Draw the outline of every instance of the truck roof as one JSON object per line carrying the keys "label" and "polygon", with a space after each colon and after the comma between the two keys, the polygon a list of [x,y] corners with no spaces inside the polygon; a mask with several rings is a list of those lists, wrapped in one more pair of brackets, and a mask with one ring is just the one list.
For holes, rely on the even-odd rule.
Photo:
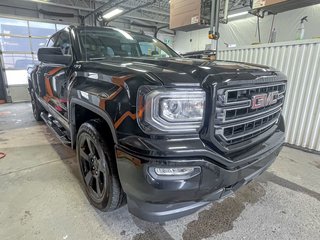
{"label": "truck roof", "polygon": [[[128,32],[136,34],[140,34],[141,35],[146,36],[143,32],[139,31],[130,30],[117,28],[115,27],[103,26],[105,27],[97,26],[79,26],[71,25],[66,28],[69,28],[77,30],[81,30],[85,29],[96,30],[113,29],[117,29]],[[60,31],[63,30],[62,28]]]}

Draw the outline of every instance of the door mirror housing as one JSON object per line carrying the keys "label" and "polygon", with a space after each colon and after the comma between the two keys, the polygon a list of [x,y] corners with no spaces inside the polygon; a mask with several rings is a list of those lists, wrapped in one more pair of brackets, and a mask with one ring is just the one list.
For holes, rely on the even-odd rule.
{"label": "door mirror housing", "polygon": [[68,65],[70,64],[72,60],[72,56],[70,55],[64,55],[59,47],[48,47],[44,48],[40,48],[38,51],[38,59],[40,62],[49,63],[59,64]]}

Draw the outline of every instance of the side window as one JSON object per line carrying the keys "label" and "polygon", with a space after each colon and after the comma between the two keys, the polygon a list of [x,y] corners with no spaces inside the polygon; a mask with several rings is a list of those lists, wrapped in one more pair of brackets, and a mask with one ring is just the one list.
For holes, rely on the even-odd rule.
{"label": "side window", "polygon": [[137,46],[134,44],[127,44],[123,43],[125,44],[121,44],[120,48],[120,52],[119,50],[118,53],[120,56],[129,56],[129,57],[133,56],[137,56],[138,54]]}
{"label": "side window", "polygon": [[57,35],[52,36],[49,40],[46,46],[49,47],[54,47],[56,42],[57,42],[57,40],[59,36],[59,34],[55,34]]}
{"label": "side window", "polygon": [[143,56],[150,56],[165,57],[169,57],[169,55],[165,52],[161,50],[161,49],[157,47],[153,44],[149,42],[139,42],[139,47],[140,45],[141,52]]}
{"label": "side window", "polygon": [[64,55],[71,55],[71,42],[69,37],[69,33],[66,31],[64,31],[60,33],[56,43],[55,42],[54,47],[60,47]]}

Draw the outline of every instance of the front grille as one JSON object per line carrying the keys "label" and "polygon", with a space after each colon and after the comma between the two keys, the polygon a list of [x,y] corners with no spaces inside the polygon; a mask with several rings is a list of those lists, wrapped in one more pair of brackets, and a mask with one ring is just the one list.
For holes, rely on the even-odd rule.
{"label": "front grille", "polygon": [[[217,94],[216,114],[215,123],[215,136],[226,145],[237,144],[255,137],[269,130],[277,123],[281,113],[284,101],[285,90],[286,86],[284,82],[272,83],[249,87],[236,88],[228,89],[229,88],[218,89]],[[254,107],[254,102],[253,97],[258,97],[263,98],[263,100],[259,99],[266,105],[259,105],[258,107]],[[255,103],[260,103],[257,99]]]}
{"label": "front grille", "polygon": [[262,93],[268,93],[273,91],[277,91],[280,93],[285,91],[285,84],[275,84],[277,85],[268,86],[264,86],[248,88],[244,88],[231,90],[227,90],[225,93],[226,97],[226,103],[237,103],[240,101],[247,101],[249,96],[251,96]]}

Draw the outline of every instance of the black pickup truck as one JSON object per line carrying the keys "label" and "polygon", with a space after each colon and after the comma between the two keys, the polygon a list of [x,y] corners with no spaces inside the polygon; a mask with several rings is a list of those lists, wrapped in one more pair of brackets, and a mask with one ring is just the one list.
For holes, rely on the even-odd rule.
{"label": "black pickup truck", "polygon": [[36,120],[44,120],[57,135],[63,143],[75,149],[86,193],[91,204],[102,211],[115,210],[126,202],[131,213],[142,219],[161,222],[187,215],[213,201],[224,198],[259,175],[271,165],[280,151],[284,140],[284,122],[281,114],[286,88],[286,76],[276,70],[263,66],[236,62],[210,61],[183,58],[159,40],[145,35],[113,28],[71,26],[58,32],[51,37],[46,47],[38,50],[39,64],[29,71],[29,90],[32,101],[33,113]]}

